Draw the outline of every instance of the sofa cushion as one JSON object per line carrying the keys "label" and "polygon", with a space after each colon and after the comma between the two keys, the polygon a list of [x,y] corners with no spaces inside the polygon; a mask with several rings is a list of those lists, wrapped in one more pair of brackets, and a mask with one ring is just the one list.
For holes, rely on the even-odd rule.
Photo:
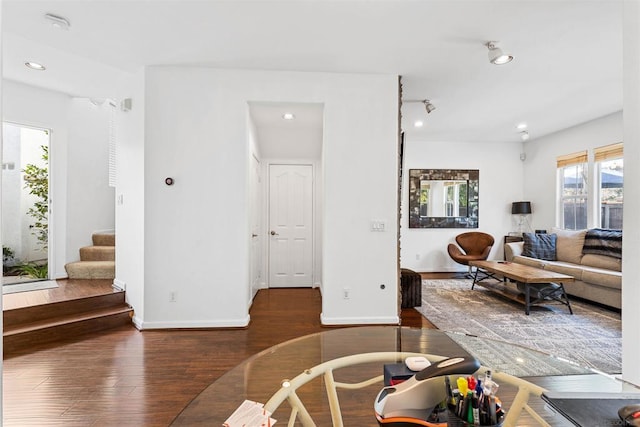
{"label": "sofa cushion", "polygon": [[581,264],[582,250],[584,243],[584,241],[587,230],[565,230],[556,228],[552,228],[551,232],[557,235],[556,248],[556,256],[557,260],[576,264]]}
{"label": "sofa cushion", "polygon": [[557,236],[554,234],[546,234],[524,233],[523,232],[524,246],[522,255],[543,260],[556,260],[556,242]]}
{"label": "sofa cushion", "polygon": [[619,259],[602,255],[585,254],[582,258],[581,264],[584,266],[588,266],[593,267],[611,270],[620,272],[622,269],[621,259]]}
{"label": "sofa cushion", "polygon": [[583,266],[582,281],[592,284],[596,284],[605,287],[621,290],[622,282],[622,273],[620,272],[613,271]]}
{"label": "sofa cushion", "polygon": [[543,269],[545,265],[548,261],[541,260],[539,259],[522,256],[514,256],[512,260],[512,262],[537,268]]}
{"label": "sofa cushion", "polygon": [[583,267],[581,266],[570,263],[555,261],[550,261],[545,264],[544,269],[550,271],[561,274],[572,276],[576,280],[582,280]]}

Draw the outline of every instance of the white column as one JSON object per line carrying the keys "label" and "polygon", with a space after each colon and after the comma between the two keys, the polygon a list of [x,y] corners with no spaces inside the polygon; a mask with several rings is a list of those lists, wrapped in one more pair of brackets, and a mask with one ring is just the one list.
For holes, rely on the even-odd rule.
{"label": "white column", "polygon": [[622,379],[640,386],[640,366],[637,362],[640,349],[640,312],[637,308],[640,301],[640,288],[638,281],[640,274],[640,218],[638,214],[640,210],[640,30],[640,5],[637,0],[624,2],[623,43],[624,83],[623,87],[624,151],[625,172],[624,183],[624,210],[622,303]]}

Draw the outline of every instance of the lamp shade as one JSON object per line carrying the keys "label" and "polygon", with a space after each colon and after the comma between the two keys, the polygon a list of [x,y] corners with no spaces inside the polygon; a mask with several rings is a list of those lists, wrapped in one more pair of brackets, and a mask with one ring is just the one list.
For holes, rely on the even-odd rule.
{"label": "lamp shade", "polygon": [[513,202],[512,204],[512,208],[511,213],[514,214],[530,214],[532,213],[531,204],[529,201],[522,201],[518,202]]}

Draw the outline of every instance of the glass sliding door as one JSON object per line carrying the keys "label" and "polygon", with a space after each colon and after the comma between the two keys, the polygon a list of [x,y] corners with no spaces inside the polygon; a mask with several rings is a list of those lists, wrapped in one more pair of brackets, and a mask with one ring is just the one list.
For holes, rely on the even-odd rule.
{"label": "glass sliding door", "polygon": [[49,152],[50,134],[49,130],[8,123],[3,123],[2,174],[2,209],[3,285],[31,281],[48,279],[49,243],[48,239],[49,193]]}

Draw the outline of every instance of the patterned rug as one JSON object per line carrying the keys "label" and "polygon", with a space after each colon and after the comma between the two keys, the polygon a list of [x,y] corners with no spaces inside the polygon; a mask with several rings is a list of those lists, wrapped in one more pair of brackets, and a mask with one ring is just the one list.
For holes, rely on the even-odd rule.
{"label": "patterned rug", "polygon": [[[524,305],[507,299],[478,286],[471,291],[471,280],[445,280],[423,280],[422,291],[422,306],[415,309],[441,330],[456,332],[508,342],[535,349],[554,356],[571,361],[582,367],[594,368],[605,373],[614,374],[621,372],[621,313],[571,299],[574,314],[570,315],[565,305],[533,306],[528,317],[524,312]],[[554,375],[553,370],[560,368],[560,374],[584,373],[562,368],[567,365],[559,362],[558,366],[538,367],[528,375]],[[501,357],[499,349],[491,349],[491,341],[487,341],[484,349],[473,348],[475,354],[485,354],[480,359],[494,360]],[[464,347],[472,346],[479,340],[465,340],[465,335],[449,334]],[[508,372],[520,376],[527,375],[521,372],[517,374]]]}

